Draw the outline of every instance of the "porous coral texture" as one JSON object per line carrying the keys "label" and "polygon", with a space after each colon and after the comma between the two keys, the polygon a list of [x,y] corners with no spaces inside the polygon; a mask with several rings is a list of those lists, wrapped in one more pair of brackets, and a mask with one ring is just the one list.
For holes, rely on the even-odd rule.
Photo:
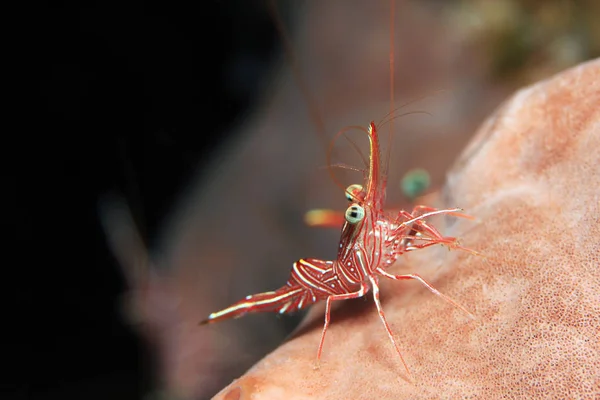
{"label": "porous coral texture", "polygon": [[436,205],[461,206],[479,221],[449,221],[443,233],[461,237],[463,245],[481,252],[488,258],[477,257],[460,251],[426,250],[402,259],[392,270],[419,272],[440,290],[474,312],[476,319],[471,320],[414,282],[382,282],[382,303],[415,381],[409,382],[400,361],[392,347],[370,299],[346,302],[333,314],[320,365],[316,368],[315,357],[321,331],[321,313],[314,309],[308,321],[297,334],[220,393],[216,399],[311,399],[546,398],[600,398],[600,60],[593,60],[519,92],[490,117],[456,163]]}

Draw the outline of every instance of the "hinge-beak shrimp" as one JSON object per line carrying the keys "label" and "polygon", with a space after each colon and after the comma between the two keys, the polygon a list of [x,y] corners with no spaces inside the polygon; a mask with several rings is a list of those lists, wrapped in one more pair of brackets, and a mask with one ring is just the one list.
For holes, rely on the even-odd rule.
{"label": "hinge-beak shrimp", "polygon": [[460,208],[438,209],[418,205],[412,212],[402,211],[391,215],[383,210],[386,190],[386,178],[380,163],[380,148],[377,127],[372,121],[367,129],[359,128],[367,134],[370,147],[368,169],[365,174],[365,185],[350,185],[344,192],[350,204],[346,210],[336,260],[328,261],[311,258],[300,259],[293,264],[290,277],[286,284],[277,290],[251,295],[222,310],[211,314],[199,324],[206,324],[243,316],[249,313],[264,312],[292,313],[322,300],[326,300],[325,320],[317,353],[317,362],[321,356],[327,330],[330,323],[331,306],[333,302],[361,297],[371,291],[380,318],[391,341],[409,376],[410,372],[385,316],[379,297],[379,277],[397,280],[416,280],[429,290],[466,314],[471,315],[466,309],[439,291],[417,274],[392,275],[386,271],[401,254],[439,244],[478,254],[459,245],[456,238],[442,236],[438,230],[426,222],[427,217],[443,214],[467,218]]}

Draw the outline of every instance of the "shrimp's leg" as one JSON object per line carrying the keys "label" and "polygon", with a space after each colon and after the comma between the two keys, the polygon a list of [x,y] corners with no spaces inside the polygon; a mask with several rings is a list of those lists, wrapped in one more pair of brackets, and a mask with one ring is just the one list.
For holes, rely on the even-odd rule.
{"label": "shrimp's leg", "polygon": [[[422,249],[432,246],[440,244],[445,245],[451,248],[458,248],[462,249],[461,246],[456,245],[457,239],[453,237],[430,238],[421,235],[417,236],[408,235],[398,238],[406,242],[406,247],[393,253],[396,255],[400,255],[406,252]],[[414,243],[417,241],[424,242],[422,243]]]}
{"label": "shrimp's leg", "polygon": [[[442,212],[443,213],[451,216],[473,220],[476,218],[456,211],[461,209],[441,210],[428,206],[422,205],[416,205],[410,214],[405,211],[401,211],[401,214],[407,218],[412,218],[421,216],[425,214],[436,213]],[[443,239],[441,233],[435,228],[431,226],[424,220],[420,220],[415,223],[426,230],[435,237],[439,239]]]}
{"label": "shrimp's leg", "polygon": [[[400,224],[400,228],[410,226],[411,230],[411,234],[418,232],[425,233],[438,239],[442,239],[443,237],[441,233],[436,228],[429,225],[424,218],[434,215],[443,214],[454,215],[456,211],[461,210],[459,209],[440,210],[424,206],[418,206],[413,211],[413,215],[402,209],[398,214],[408,220]],[[429,210],[429,211],[415,216],[414,214],[418,207]]]}
{"label": "shrimp's leg", "polygon": [[[427,226],[424,221],[424,219],[434,215],[447,214],[461,214],[457,211],[462,211],[462,208],[444,209],[437,209],[433,208],[432,211],[428,212],[415,216],[411,214],[406,211],[402,210],[398,213],[403,217],[409,220],[400,223],[399,229],[405,228],[411,226],[416,223],[417,224]],[[437,230],[427,227],[431,230],[437,232]]]}
{"label": "shrimp's leg", "polygon": [[[463,218],[474,219],[473,217],[460,213],[460,208],[441,210],[426,206],[416,206],[411,214],[403,210],[399,212],[399,216],[409,219],[400,225],[396,232],[400,234],[403,227],[410,226],[410,231],[403,239],[405,242],[406,247],[416,247],[413,249],[428,247],[434,244],[442,244],[447,246],[452,249],[459,249],[481,257],[483,255],[471,249],[459,245],[458,238],[452,237],[445,237],[434,227],[429,225],[423,218],[434,215],[445,214]],[[413,245],[412,240],[425,240],[425,237],[417,237],[416,234],[426,235],[432,242],[425,245]],[[424,214],[414,215],[418,210],[426,211]],[[411,240],[410,236],[416,236]]]}
{"label": "shrimp's leg", "polygon": [[373,296],[378,312],[380,318],[383,323],[387,333],[394,346],[396,351],[400,358],[410,379],[412,380],[412,375],[403,357],[398,344],[395,339],[392,331],[386,319],[380,302],[379,295],[379,290],[378,281],[375,276],[369,276],[373,290]]}
{"label": "shrimp's leg", "polygon": [[356,292],[348,293],[346,294],[332,295],[327,298],[326,303],[325,320],[322,332],[320,343],[318,348],[317,359],[317,366],[321,356],[325,338],[326,332],[330,323],[330,319],[331,305],[333,301],[340,300],[346,300],[361,297],[367,292],[367,286],[363,283],[361,283],[361,288]]}
{"label": "shrimp's leg", "polygon": [[[418,212],[421,213],[426,213],[430,212],[439,211],[439,209],[423,205],[416,205],[413,209],[411,215],[416,216],[415,214]],[[452,211],[454,212],[449,212],[448,215],[471,220],[475,220],[476,218],[472,216],[458,212]]]}
{"label": "shrimp's leg", "polygon": [[[486,257],[484,255],[474,250],[459,245],[458,239],[454,237],[441,237],[440,239],[434,238],[429,238],[421,236],[412,236],[408,235],[401,238],[401,239],[406,241],[406,247],[393,253],[398,256],[407,252],[425,248],[440,244],[446,246],[450,249],[456,249],[465,251],[476,256]],[[417,241],[421,241],[425,243],[414,243]]]}
{"label": "shrimp's leg", "polygon": [[390,274],[381,268],[377,268],[377,272],[381,275],[387,278],[395,280],[416,280],[426,287],[430,291],[455,307],[460,310],[468,316],[473,319],[475,318],[473,314],[469,312],[466,308],[457,303],[449,297],[443,294],[436,289],[430,284],[420,276],[416,274],[394,275]]}

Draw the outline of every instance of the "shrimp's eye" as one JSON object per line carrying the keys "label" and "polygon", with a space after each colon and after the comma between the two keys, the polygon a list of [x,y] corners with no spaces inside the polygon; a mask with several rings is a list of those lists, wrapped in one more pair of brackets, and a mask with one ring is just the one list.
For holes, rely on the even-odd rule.
{"label": "shrimp's eye", "polygon": [[363,220],[365,216],[365,211],[363,207],[357,204],[353,204],[346,210],[345,214],[345,218],[349,224],[355,224]]}
{"label": "shrimp's eye", "polygon": [[352,184],[346,188],[345,193],[346,199],[350,202],[356,201],[358,200],[362,200],[363,186],[359,184]]}

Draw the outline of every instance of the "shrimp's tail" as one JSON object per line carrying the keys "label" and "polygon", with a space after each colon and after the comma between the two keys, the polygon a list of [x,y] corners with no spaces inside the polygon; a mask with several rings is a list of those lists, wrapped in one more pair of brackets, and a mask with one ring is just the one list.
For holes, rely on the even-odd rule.
{"label": "shrimp's tail", "polygon": [[199,325],[203,325],[217,322],[233,318],[239,318],[249,313],[262,312],[276,312],[283,313],[297,310],[303,306],[298,307],[298,303],[302,302],[306,289],[302,287],[286,285],[278,290],[250,295],[226,308],[211,314],[205,319],[199,322]]}

